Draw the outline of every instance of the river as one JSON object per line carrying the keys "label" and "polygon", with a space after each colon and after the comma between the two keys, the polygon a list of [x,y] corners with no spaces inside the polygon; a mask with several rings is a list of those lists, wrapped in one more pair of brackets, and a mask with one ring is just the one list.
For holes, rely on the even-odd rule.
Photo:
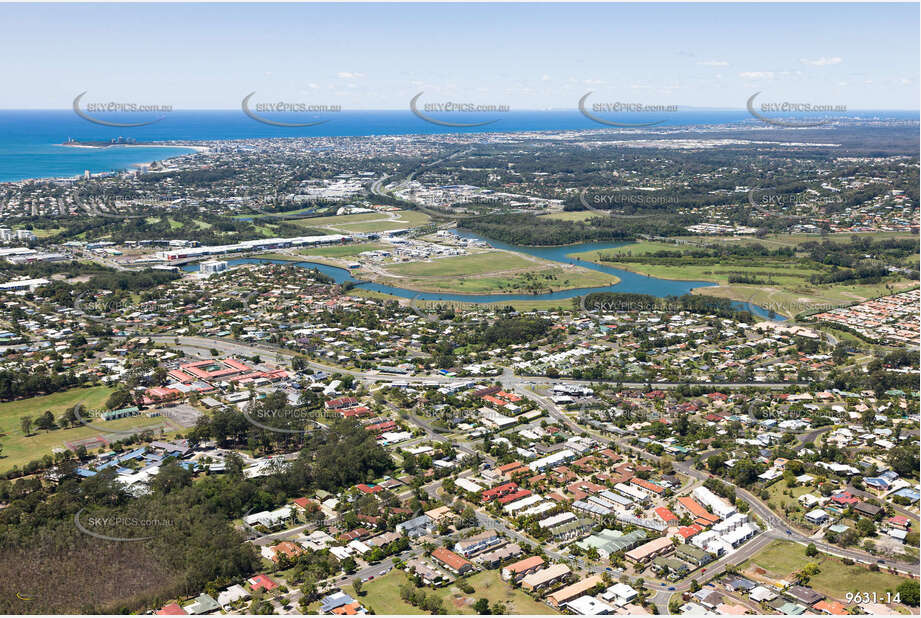
{"label": "river", "polygon": [[[597,292],[612,292],[646,294],[661,298],[686,294],[695,288],[716,286],[713,282],[663,279],[638,274],[604,265],[572,258],[572,254],[596,250],[610,249],[630,244],[623,242],[591,242],[568,246],[536,247],[517,246],[481,237],[468,231],[454,231],[459,236],[481,240],[496,248],[526,254],[550,261],[567,264],[573,264],[619,277],[620,281],[613,285],[588,288],[576,288],[540,294],[464,294],[440,292],[424,292],[357,279],[346,269],[308,261],[273,260],[257,258],[243,258],[227,260],[230,265],[270,263],[287,264],[318,270],[338,283],[353,282],[356,288],[369,290],[401,298],[435,301],[474,303],[499,303],[508,301],[539,300],[565,300]],[[750,303],[734,302],[736,308],[748,310],[761,317],[783,320],[782,315],[771,316],[766,309]],[[198,264],[189,264],[182,269],[193,272],[198,270]]]}

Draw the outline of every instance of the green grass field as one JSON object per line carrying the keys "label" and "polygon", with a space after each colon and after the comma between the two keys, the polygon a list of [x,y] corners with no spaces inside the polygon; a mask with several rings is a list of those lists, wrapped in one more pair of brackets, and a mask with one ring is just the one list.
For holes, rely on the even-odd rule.
{"label": "green grass field", "polygon": [[882,571],[874,572],[856,564],[849,566],[844,564],[840,559],[821,553],[813,559],[805,555],[806,547],[795,543],[783,541],[775,541],[753,557],[741,565],[743,572],[755,566],[764,569],[769,577],[776,579],[788,579],[791,573],[800,569],[810,562],[817,562],[821,572],[811,577],[808,585],[818,591],[844,603],[846,593],[857,591],[875,591],[884,595],[887,590],[894,590],[905,578]]}
{"label": "green grass field", "polygon": [[[529,597],[525,592],[512,587],[502,580],[497,570],[478,572],[467,578],[467,582],[476,590],[471,594],[464,593],[454,584],[433,590],[443,600],[447,614],[475,614],[473,605],[479,598],[486,598],[492,604],[498,601],[505,603],[509,614],[553,614],[557,613],[550,607]],[[356,596],[351,584],[345,585],[344,590],[379,615],[417,615],[427,613],[403,601],[400,597],[399,587],[409,580],[403,571],[393,570],[386,575],[362,585],[362,596]],[[425,587],[427,594],[431,594],[432,588]]]}
{"label": "green grass field", "polygon": [[392,246],[382,243],[373,242],[369,243],[360,243],[311,248],[300,251],[301,254],[309,256],[319,256],[335,258],[339,258],[352,257],[366,251],[372,251],[386,249],[390,249]]}
{"label": "green grass field", "polygon": [[247,219],[270,218],[300,214],[309,212],[314,206],[309,206],[304,208],[288,211],[266,214],[255,213],[249,214],[242,214],[233,216],[234,219]]}
{"label": "green grass field", "polygon": [[313,228],[321,228],[348,233],[356,233],[379,232],[404,228],[416,227],[428,224],[431,220],[430,216],[417,211],[400,210],[402,211],[387,212],[361,213],[349,215],[318,217],[291,220],[288,222],[301,226]]}
{"label": "green grass field", "polygon": [[[398,276],[393,278],[377,276],[376,281],[415,290],[447,293],[454,292],[470,294],[509,293],[524,294],[543,293],[568,289],[612,285],[618,282],[618,278],[600,272],[571,266],[558,266],[551,262],[529,259],[513,253],[500,251],[489,252],[435,259],[429,262],[417,262],[387,265],[384,270]],[[559,306],[561,301],[555,301],[553,306]]]}
{"label": "green grass field", "polygon": [[[808,493],[818,494],[818,490],[810,486],[800,486],[788,488],[784,480],[781,480],[771,485],[767,490],[770,496],[767,502],[774,511],[784,511],[788,513],[788,519],[796,523],[799,528],[808,531],[815,531],[817,527],[804,520],[803,516],[807,511],[798,501],[799,497]],[[786,491],[792,491],[793,496],[784,495]]]}
{"label": "green grass field", "polygon": [[369,582],[362,584],[362,596],[356,594],[351,582],[342,589],[378,615],[420,615],[426,612],[409,604],[401,599],[398,588],[409,580],[404,572],[395,569],[386,575]]}
{"label": "green grass field", "polygon": [[477,573],[467,578],[467,582],[475,588],[474,592],[468,595],[454,585],[447,586],[438,590],[438,594],[443,598],[448,613],[460,613],[471,614],[476,613],[472,606],[479,598],[485,598],[489,601],[491,606],[497,602],[505,603],[508,613],[516,615],[553,614],[558,613],[542,602],[533,599],[520,589],[514,588],[502,580],[498,570],[491,570]]}
{"label": "green grass field", "polygon": [[817,234],[770,234],[762,238],[751,236],[695,236],[675,237],[676,240],[702,245],[707,244],[741,244],[745,245],[760,244],[770,248],[789,247],[796,247],[807,242],[821,242],[825,240],[840,243],[849,242],[851,237],[870,238],[874,240],[916,238],[918,236],[905,232],[871,232],[867,233],[851,233],[831,234],[824,236]]}
{"label": "green grass field", "polygon": [[535,262],[513,253],[502,251],[486,251],[488,252],[440,258],[427,262],[415,262],[387,265],[386,269],[394,274],[415,277],[450,277],[473,276],[482,274],[531,268],[535,266]]}
{"label": "green grass field", "polygon": [[[914,287],[916,282],[905,280],[860,285],[844,282],[838,284],[814,285],[809,282],[809,277],[822,272],[817,268],[793,262],[784,258],[760,258],[755,262],[738,260],[741,263],[711,264],[697,264],[692,260],[682,265],[649,264],[634,262],[602,261],[600,255],[637,257],[661,250],[679,250],[688,246],[659,242],[641,241],[613,249],[572,254],[578,258],[658,278],[715,282],[719,286],[695,289],[695,293],[754,303],[788,317],[792,317],[800,313],[853,303]],[[731,274],[745,274],[770,281],[764,284],[730,284],[728,280]],[[798,239],[793,237],[776,243],[794,244],[806,240],[805,235]],[[757,239],[733,239],[725,241],[752,242]],[[697,241],[708,243],[719,239],[698,239]],[[818,237],[807,237],[812,241]]]}
{"label": "green grass field", "polygon": [[[65,443],[97,436],[110,441],[120,439],[119,435],[107,434],[92,427],[84,426],[48,431],[32,429],[32,436],[24,436],[19,418],[29,415],[34,419],[49,409],[56,419],[68,408],[80,402],[88,409],[101,409],[113,388],[99,386],[87,388],[77,388],[40,397],[9,402],[0,404],[0,443],[3,447],[0,457],[0,471],[5,471],[52,453],[53,448],[66,448]],[[101,427],[119,431],[138,427],[161,426],[166,422],[160,417],[150,418],[143,414],[139,416],[107,422],[99,421],[95,422]]]}
{"label": "green grass field", "polygon": [[561,211],[543,215],[540,216],[550,219],[568,221],[584,221],[591,218],[600,216],[599,214],[591,211]]}
{"label": "green grass field", "polygon": [[[35,228],[31,230],[37,238],[48,238],[52,236],[56,235],[66,228],[58,227],[56,228]],[[15,228],[18,229],[26,229],[24,228]]]}

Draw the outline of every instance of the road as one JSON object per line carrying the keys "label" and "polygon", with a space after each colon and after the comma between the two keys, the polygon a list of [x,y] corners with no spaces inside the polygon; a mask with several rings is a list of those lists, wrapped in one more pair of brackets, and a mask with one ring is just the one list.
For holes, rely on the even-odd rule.
{"label": "road", "polygon": [[[783,389],[793,386],[804,386],[808,383],[766,383],[654,382],[623,382],[612,380],[578,380],[567,378],[552,378],[536,376],[519,376],[506,372],[501,377],[503,384],[508,388],[522,387],[526,385],[550,386],[562,383],[589,386],[607,382],[620,384],[625,388],[639,388],[654,387],[662,390],[677,388],[687,385],[702,385],[721,390],[725,389],[730,390],[755,387],[773,389]],[[179,342],[179,345],[209,350],[215,349],[222,353],[244,356],[251,356],[269,353],[292,357],[297,355],[294,351],[277,345],[261,342],[243,343],[228,339],[198,336],[152,335],[151,339],[169,343]],[[310,360],[307,364],[312,368],[327,372],[353,376],[366,381],[377,382],[409,381],[414,382],[432,382],[442,384],[466,382],[472,378],[460,378],[438,375],[413,377],[351,370]]]}

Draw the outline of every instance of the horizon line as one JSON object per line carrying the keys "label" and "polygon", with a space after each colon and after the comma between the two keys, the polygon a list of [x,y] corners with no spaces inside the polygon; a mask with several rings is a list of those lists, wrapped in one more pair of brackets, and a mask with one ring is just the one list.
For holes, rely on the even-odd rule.
{"label": "horizon line", "polygon": [[[407,107],[397,108],[344,108],[337,112],[324,111],[282,112],[288,114],[323,114],[347,112],[379,112],[402,111],[412,113],[411,109]],[[468,114],[475,113],[499,113],[504,114],[518,112],[571,112],[580,113],[579,108],[540,108],[522,107],[505,111],[491,110],[487,112],[447,112],[451,113]],[[674,114],[683,111],[706,111],[747,112],[746,107],[734,108],[695,106],[679,106],[678,111],[658,112],[665,114]],[[830,114],[847,114],[859,112],[913,112],[921,114],[921,109],[889,108],[858,108],[851,110],[826,112]],[[0,112],[19,111],[73,112],[72,107],[54,108],[20,108],[0,108]],[[198,111],[211,112],[242,111],[240,107],[224,108],[205,108],[191,107],[174,109],[170,113],[178,111]],[[638,112],[622,111],[624,112],[608,112],[612,114],[634,114]],[[776,112],[780,114],[795,114],[804,112]],[[154,111],[137,113],[159,113]],[[280,113],[278,112],[265,112],[269,113]]]}

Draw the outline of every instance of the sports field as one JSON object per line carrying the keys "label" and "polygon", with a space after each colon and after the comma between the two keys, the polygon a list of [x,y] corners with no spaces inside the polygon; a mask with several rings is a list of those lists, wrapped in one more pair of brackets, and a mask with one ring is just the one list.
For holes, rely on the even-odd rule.
{"label": "sports field", "polygon": [[113,389],[109,387],[99,386],[86,388],[76,388],[44,396],[9,402],[0,403],[0,443],[3,447],[0,453],[0,472],[10,469],[51,454],[55,448],[67,448],[68,444],[75,445],[83,441],[98,437],[102,439],[94,444],[118,440],[124,436],[117,434],[109,434],[99,428],[122,431],[139,427],[163,427],[166,421],[159,417],[150,418],[144,415],[111,421],[94,421],[94,427],[81,425],[66,429],[40,430],[33,427],[28,437],[23,433],[20,418],[27,415],[34,419],[49,410],[57,420],[67,408],[79,403],[88,410],[101,409]]}
{"label": "sports field", "polygon": [[319,217],[289,220],[289,222],[297,225],[315,229],[324,229],[330,232],[351,233],[361,233],[380,232],[398,229],[417,227],[428,224],[432,219],[422,212],[407,210],[400,211],[384,212],[362,213],[347,215]]}

